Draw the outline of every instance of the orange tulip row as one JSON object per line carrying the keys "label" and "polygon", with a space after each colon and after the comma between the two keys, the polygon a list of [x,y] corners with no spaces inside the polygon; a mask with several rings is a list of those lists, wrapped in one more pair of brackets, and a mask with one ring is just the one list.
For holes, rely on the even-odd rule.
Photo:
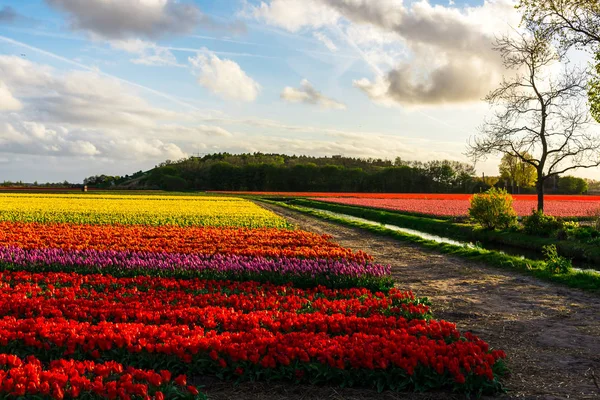
{"label": "orange tulip row", "polygon": [[209,254],[222,254],[271,257],[297,257],[310,258],[345,259],[362,262],[371,260],[372,256],[360,251],[354,252],[331,241],[329,236],[298,230],[287,230],[272,228],[251,229],[245,228],[225,228],[162,226],[128,225],[83,225],[62,223],[58,224],[47,224],[1,221],[0,226],[0,243],[5,246],[14,246],[27,249],[54,248],[69,250],[102,250],[163,252],[188,254],[192,253]]}

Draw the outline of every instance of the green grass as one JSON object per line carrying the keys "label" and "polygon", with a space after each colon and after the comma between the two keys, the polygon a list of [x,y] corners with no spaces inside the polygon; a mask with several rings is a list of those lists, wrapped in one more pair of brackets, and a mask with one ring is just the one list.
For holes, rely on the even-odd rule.
{"label": "green grass", "polygon": [[319,218],[347,226],[360,228],[378,235],[389,237],[411,243],[446,254],[457,256],[471,261],[475,261],[492,266],[520,272],[543,280],[561,284],[573,288],[577,288],[596,293],[600,292],[600,274],[573,271],[562,274],[553,274],[546,270],[546,262],[533,260],[512,256],[492,250],[488,250],[474,247],[461,246],[444,243],[440,243],[413,235],[388,229],[382,226],[374,226],[367,224],[353,221],[343,218],[329,215],[302,207],[274,201],[264,200],[263,201]]}
{"label": "green grass", "polygon": [[331,211],[359,217],[386,224],[391,224],[461,241],[488,243],[514,247],[537,252],[541,255],[543,247],[554,244],[561,256],[596,264],[600,264],[600,247],[570,240],[560,240],[530,235],[521,232],[507,231],[492,231],[483,229],[467,223],[459,223],[433,217],[421,217],[390,211],[365,207],[344,205],[301,199],[294,199],[292,204]]}

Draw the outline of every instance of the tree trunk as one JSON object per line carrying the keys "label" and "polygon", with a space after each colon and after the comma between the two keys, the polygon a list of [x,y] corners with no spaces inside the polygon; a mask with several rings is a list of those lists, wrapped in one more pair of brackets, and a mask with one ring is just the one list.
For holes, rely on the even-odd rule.
{"label": "tree trunk", "polygon": [[537,209],[542,212],[544,211],[544,180],[538,178],[536,185],[536,188],[538,200],[538,204]]}

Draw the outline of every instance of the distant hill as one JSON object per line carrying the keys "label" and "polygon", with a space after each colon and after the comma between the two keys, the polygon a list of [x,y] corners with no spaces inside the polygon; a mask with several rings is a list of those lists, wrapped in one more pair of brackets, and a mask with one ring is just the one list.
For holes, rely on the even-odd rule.
{"label": "distant hill", "polygon": [[102,175],[86,178],[84,183],[91,187],[129,189],[158,189],[174,191],[191,190],[300,191],[375,192],[444,192],[471,193],[487,186],[476,177],[473,165],[449,160],[422,162],[404,161],[399,158],[395,160],[369,159],[335,156],[328,157],[294,156],[261,153],[245,154],[216,153],[199,157],[192,157],[176,161],[167,161],[148,171],[140,171],[123,177]]}

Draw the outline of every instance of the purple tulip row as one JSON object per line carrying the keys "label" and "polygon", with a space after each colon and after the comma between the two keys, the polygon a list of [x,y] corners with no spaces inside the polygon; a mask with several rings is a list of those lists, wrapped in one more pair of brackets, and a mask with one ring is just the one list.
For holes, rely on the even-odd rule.
{"label": "purple tulip row", "polygon": [[75,250],[66,250],[54,248],[28,249],[17,247],[0,246],[0,263],[22,266],[43,265],[53,265],[69,267],[103,269],[103,268],[130,270],[187,271],[225,273],[276,273],[294,275],[338,275],[350,277],[386,277],[390,275],[391,267],[382,265],[363,263],[347,260],[305,259],[286,257],[272,259],[261,257],[226,255],[217,254],[213,255],[123,251]]}

